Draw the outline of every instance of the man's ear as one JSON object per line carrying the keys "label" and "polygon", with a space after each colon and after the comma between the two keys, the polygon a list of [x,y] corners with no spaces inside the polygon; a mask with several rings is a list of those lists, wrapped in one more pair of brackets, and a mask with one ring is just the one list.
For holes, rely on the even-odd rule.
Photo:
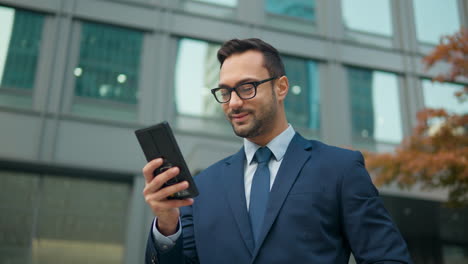
{"label": "man's ear", "polygon": [[283,76],[277,79],[276,84],[276,94],[277,98],[281,101],[284,101],[285,98],[288,93],[289,89],[289,82],[287,77],[283,75]]}

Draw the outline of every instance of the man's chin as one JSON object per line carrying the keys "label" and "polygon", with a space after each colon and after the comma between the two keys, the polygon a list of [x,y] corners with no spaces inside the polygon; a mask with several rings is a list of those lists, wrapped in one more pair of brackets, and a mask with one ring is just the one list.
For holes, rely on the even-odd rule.
{"label": "man's chin", "polygon": [[247,124],[235,124],[231,123],[234,133],[238,136],[243,138],[248,137],[250,133],[250,129]]}
{"label": "man's chin", "polygon": [[260,135],[260,129],[252,126],[250,126],[247,124],[241,126],[239,125],[232,125],[233,130],[236,135],[243,138],[251,138],[256,137]]}

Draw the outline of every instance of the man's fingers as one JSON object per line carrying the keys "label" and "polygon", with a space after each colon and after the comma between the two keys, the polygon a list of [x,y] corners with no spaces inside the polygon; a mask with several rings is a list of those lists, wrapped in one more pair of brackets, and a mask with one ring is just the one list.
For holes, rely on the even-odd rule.
{"label": "man's fingers", "polygon": [[160,174],[155,177],[148,183],[145,186],[143,193],[145,195],[156,192],[157,191],[169,180],[178,175],[180,171],[178,167],[173,167]]}
{"label": "man's fingers", "polygon": [[148,199],[147,203],[148,203],[153,210],[157,211],[166,210],[170,209],[193,205],[194,200],[190,198],[189,199],[179,200],[166,200],[162,201],[158,200],[154,200]]}
{"label": "man's fingers", "polygon": [[179,192],[188,188],[189,185],[187,181],[186,181],[166,187],[162,189],[155,193],[156,194],[155,197],[156,199],[161,200],[165,199],[171,195],[177,192]]}
{"label": "man's fingers", "polygon": [[162,157],[157,159],[155,159],[149,162],[143,167],[142,171],[145,178],[145,181],[147,184],[151,182],[154,177],[153,172],[154,174],[155,169],[159,168],[163,163]]}

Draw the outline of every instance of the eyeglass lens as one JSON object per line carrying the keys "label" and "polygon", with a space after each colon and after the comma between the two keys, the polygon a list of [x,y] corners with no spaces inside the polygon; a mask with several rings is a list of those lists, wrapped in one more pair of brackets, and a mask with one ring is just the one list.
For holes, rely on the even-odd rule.
{"label": "eyeglass lens", "polygon": [[[239,86],[235,88],[236,91],[238,95],[241,99],[248,99],[252,98],[255,94],[255,88],[253,84],[248,83]],[[231,90],[228,88],[222,88],[218,90],[217,90],[215,94],[216,98],[220,101],[222,102],[226,102],[230,100],[231,96]]]}

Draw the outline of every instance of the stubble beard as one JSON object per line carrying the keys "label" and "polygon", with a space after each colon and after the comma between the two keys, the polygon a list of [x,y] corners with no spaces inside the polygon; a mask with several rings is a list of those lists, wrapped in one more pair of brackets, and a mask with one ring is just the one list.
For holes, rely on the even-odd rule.
{"label": "stubble beard", "polygon": [[238,136],[244,138],[253,138],[259,136],[263,134],[269,130],[273,124],[277,113],[276,98],[273,93],[272,101],[266,106],[262,108],[257,110],[257,114],[254,110],[245,110],[241,109],[231,111],[232,114],[244,113],[248,113],[252,118],[251,122],[248,128],[242,128],[236,127],[232,120],[229,119],[234,132]]}

